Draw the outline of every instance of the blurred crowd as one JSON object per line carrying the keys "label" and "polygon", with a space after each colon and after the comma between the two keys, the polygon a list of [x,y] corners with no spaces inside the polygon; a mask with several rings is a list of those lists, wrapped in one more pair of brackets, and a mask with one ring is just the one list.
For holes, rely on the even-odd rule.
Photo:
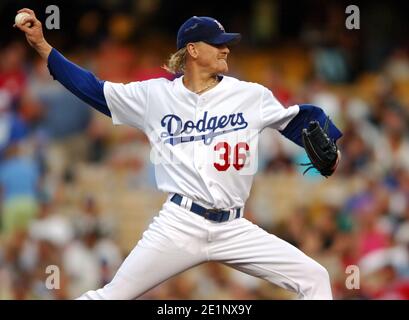
{"label": "blurred crowd", "polygon": [[[383,56],[377,56],[377,62],[365,67],[356,52],[361,40],[356,34],[343,30],[342,19],[334,13],[324,29],[307,23],[299,41],[258,47],[248,42],[232,50],[230,60],[230,75],[268,86],[285,107],[302,102],[322,107],[344,134],[339,144],[342,154],[340,166],[333,177],[325,179],[313,172],[302,175],[304,168],[298,164],[308,161],[303,150],[274,131],[265,129],[261,134],[257,176],[246,209],[246,217],[270,232],[293,244],[325,266],[329,270],[335,299],[409,299],[409,46],[397,44]],[[113,127],[109,119],[93,110],[66,90],[50,76],[45,62],[33,55],[22,36],[0,47],[0,299],[72,299],[87,291],[107,284],[160,207],[163,195],[156,191],[148,141],[140,131],[124,127]],[[82,39],[76,47],[64,53],[69,59],[94,72],[102,79],[125,82],[161,77],[173,78],[160,67],[174,49],[174,39],[161,35],[139,43],[128,41],[134,24],[128,15],[118,15],[110,20],[107,34],[95,36],[101,19],[94,11],[84,13],[80,24]],[[293,294],[258,279],[214,263],[208,263],[174,277],[144,295],[142,299],[293,299]],[[48,266],[57,266],[58,276],[50,289]],[[349,288],[346,284],[350,275],[355,275],[359,288]],[[57,49],[70,46],[61,39],[53,43]],[[358,275],[347,272],[349,266],[358,266]],[[158,200],[147,200],[146,193]]]}

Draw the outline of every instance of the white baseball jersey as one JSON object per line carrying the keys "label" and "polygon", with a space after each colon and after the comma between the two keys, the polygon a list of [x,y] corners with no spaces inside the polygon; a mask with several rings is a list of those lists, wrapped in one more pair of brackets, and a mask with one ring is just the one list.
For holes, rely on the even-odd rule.
{"label": "white baseball jersey", "polygon": [[158,188],[162,191],[184,195],[205,206],[218,209],[229,209],[243,207],[248,196],[257,166],[257,135],[266,127],[282,130],[299,111],[297,105],[285,109],[268,89],[258,84],[241,81],[224,75],[219,84],[201,95],[196,94],[185,87],[181,77],[171,81],[164,78],[126,84],[104,82],[104,93],[114,124],[126,124],[143,130],[147,135],[152,147],[152,160],[155,164],[155,172]]}

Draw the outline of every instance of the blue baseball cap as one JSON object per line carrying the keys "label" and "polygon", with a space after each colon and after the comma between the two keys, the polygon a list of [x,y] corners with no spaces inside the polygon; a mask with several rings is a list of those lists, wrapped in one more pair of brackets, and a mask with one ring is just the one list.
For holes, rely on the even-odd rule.
{"label": "blue baseball cap", "polygon": [[177,50],[178,50],[186,46],[188,43],[202,41],[206,43],[215,45],[228,44],[232,45],[237,43],[240,41],[241,37],[240,33],[226,33],[224,28],[216,19],[209,17],[201,17],[193,16],[183,23],[178,32],[177,37]]}

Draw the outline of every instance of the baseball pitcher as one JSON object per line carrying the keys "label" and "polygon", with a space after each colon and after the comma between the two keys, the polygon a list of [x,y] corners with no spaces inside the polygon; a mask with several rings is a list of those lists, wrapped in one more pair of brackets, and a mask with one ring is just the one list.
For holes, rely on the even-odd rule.
{"label": "baseball pitcher", "polygon": [[140,240],[122,264],[111,282],[102,288],[84,293],[79,299],[134,299],[176,274],[207,261],[220,262],[246,273],[263,279],[297,293],[300,299],[333,299],[327,270],[295,247],[255,225],[243,217],[243,208],[248,197],[256,169],[257,141],[260,132],[267,127],[278,130],[284,137],[305,148],[313,166],[327,177],[336,170],[340,156],[335,142],[343,135],[320,108],[312,105],[295,105],[285,109],[269,90],[262,85],[243,81],[227,76],[229,48],[242,38],[239,33],[227,33],[218,21],[209,17],[192,17],[182,24],[177,34],[176,51],[166,64],[167,70],[180,76],[172,81],[163,78],[125,84],[102,81],[89,72],[71,62],[48,44],[43,35],[41,24],[31,9],[21,9],[30,16],[15,26],[25,33],[28,43],[47,61],[50,74],[75,95],[107,116],[117,125],[128,125],[142,130],[148,137],[151,145],[158,188],[168,194],[167,200]]}

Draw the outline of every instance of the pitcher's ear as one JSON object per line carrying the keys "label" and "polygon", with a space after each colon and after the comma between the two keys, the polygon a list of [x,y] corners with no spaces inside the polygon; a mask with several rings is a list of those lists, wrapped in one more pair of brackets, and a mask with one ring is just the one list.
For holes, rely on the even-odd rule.
{"label": "pitcher's ear", "polygon": [[186,46],[187,52],[192,58],[196,59],[198,56],[198,52],[197,47],[195,43],[188,43]]}

